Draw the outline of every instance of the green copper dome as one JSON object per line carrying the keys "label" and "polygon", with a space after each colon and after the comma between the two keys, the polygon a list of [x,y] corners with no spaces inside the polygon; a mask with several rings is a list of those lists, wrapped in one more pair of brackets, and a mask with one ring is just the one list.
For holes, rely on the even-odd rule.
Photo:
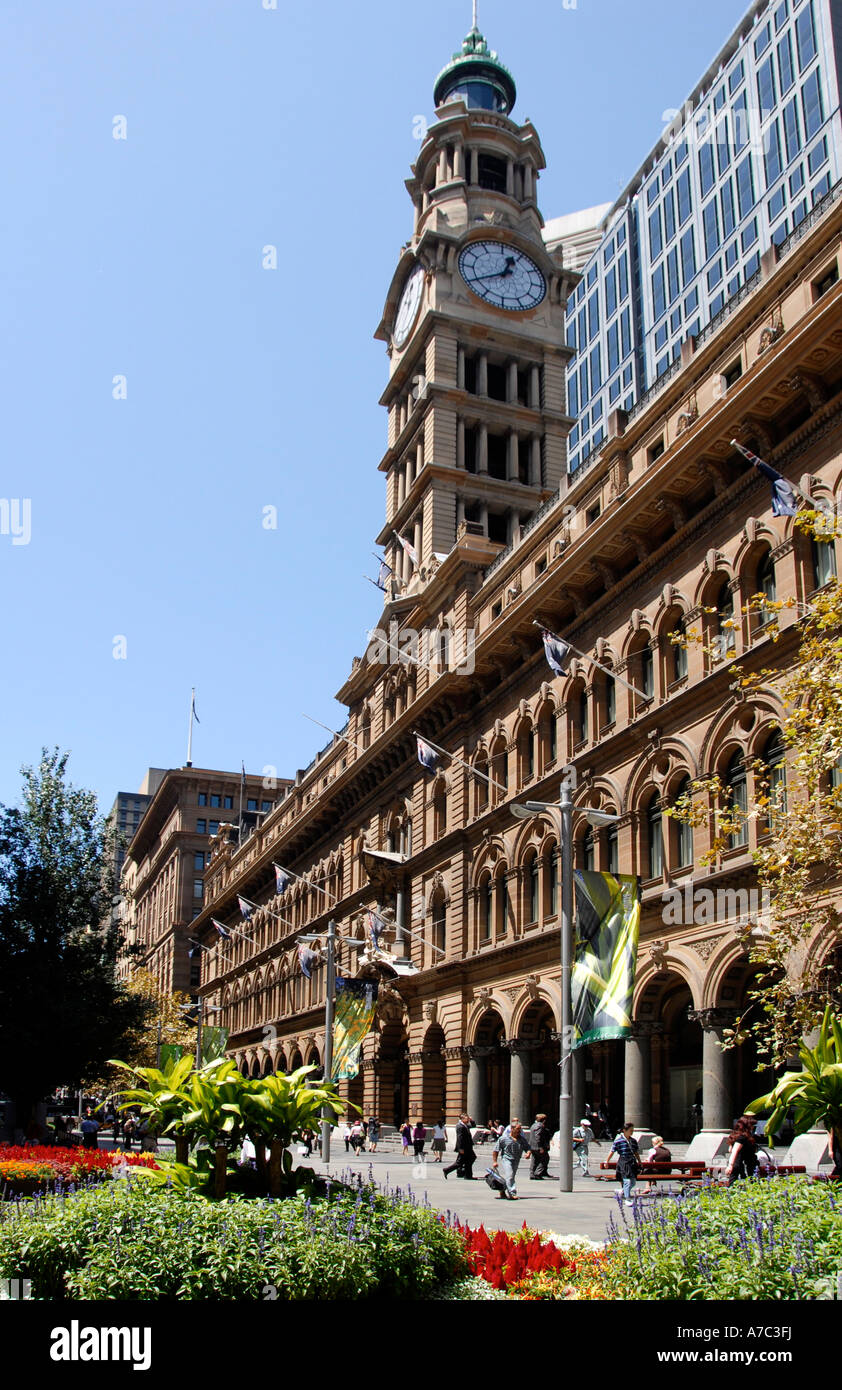
{"label": "green copper dome", "polygon": [[497,111],[508,114],[516,101],[516,86],[511,73],[499,60],[496,53],[489,49],[487,42],[475,23],[472,29],[463,41],[461,51],[454,54],[452,60],[437,77],[434,89],[434,101],[437,108],[449,99],[462,98],[469,108]]}

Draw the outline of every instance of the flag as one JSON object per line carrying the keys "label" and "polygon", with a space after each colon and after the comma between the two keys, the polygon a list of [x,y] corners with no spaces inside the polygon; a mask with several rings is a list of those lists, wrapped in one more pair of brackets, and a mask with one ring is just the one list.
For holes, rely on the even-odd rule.
{"label": "flag", "polygon": [[278,865],[274,864],[276,887],[276,894],[283,894],[290,883],[290,875]]}
{"label": "flag", "polygon": [[225,939],[230,939],[231,933],[227,927],[216,919],[212,919],[213,926],[215,927],[220,938]]}
{"label": "flag", "polygon": [[736,440],[731,440],[732,445],[761,473],[768,479],[772,489],[772,511],[774,516],[795,516],[798,510],[798,498],[791,484],[769,464],[747,449]]}
{"label": "flag", "polygon": [[569,645],[547,630],[542,630],[542,635],[547,662],[553,671],[558,675],[567,675],[565,666],[570,650]]}
{"label": "flag", "polygon": [[249,920],[254,910],[254,905],[240,895],[237,895],[237,899],[240,911],[242,916],[245,920]]}
{"label": "flag", "polygon": [[188,951],[188,955],[191,960],[201,955],[202,949],[201,945],[194,943],[192,943]]}
{"label": "flag", "polygon": [[379,949],[379,945],[380,939],[387,925],[384,919],[376,912],[368,910],[369,930],[372,943],[375,949]]}
{"label": "flag", "polygon": [[393,572],[391,568],[385,560],[381,559],[380,566],[376,583],[377,587],[385,592],[387,580],[391,576]]}
{"label": "flag", "polygon": [[573,874],[576,892],[577,924],[572,973],[573,1019],[575,1034],[574,1048],[597,1041],[628,1038],[631,1033],[632,1001],[636,969],[640,914],[636,877],[576,870]]}
{"label": "flag", "polygon": [[195,709],[195,691],[193,691],[191,697],[191,718],[195,719],[198,724],[200,721]]}
{"label": "flag", "polygon": [[374,1019],[379,984],[372,980],[348,980],[337,976],[335,982],[335,1014],[333,1035],[334,1047],[331,1080],[345,1080],[355,1078],[359,1072],[359,1061],[362,1042],[370,1030]]}
{"label": "flag", "polygon": [[418,564],[418,558],[416,549],[409,541],[395,531],[396,537],[405,553],[409,558],[413,566],[417,568]]}
{"label": "flag", "polygon": [[312,978],[311,971],[312,967],[319,959],[318,955],[303,943],[298,945],[298,955],[300,967],[303,975],[308,979]]}
{"label": "flag", "polygon": [[433,772],[437,770],[440,762],[440,756],[436,750],[428,743],[416,734],[418,762],[428,771]]}

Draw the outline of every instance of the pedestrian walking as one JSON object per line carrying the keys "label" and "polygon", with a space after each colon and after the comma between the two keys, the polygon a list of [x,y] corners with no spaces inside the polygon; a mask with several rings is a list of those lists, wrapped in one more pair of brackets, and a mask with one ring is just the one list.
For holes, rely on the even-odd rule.
{"label": "pedestrian walking", "polygon": [[404,1156],[408,1156],[410,1148],[412,1144],[412,1128],[406,1119],[400,1129],[400,1133],[402,1144],[402,1151]]}
{"label": "pedestrian walking", "polygon": [[578,1166],[584,1176],[589,1176],[589,1145],[594,1139],[592,1125],[588,1118],[584,1117],[572,1132],[574,1159],[575,1157],[574,1167]]}
{"label": "pedestrian walking", "polygon": [[434,1156],[433,1161],[440,1164],[442,1163],[447,1141],[447,1132],[446,1128],[442,1122],[437,1122],[433,1129],[433,1137],[431,1149]]}
{"label": "pedestrian walking", "polygon": [[497,1195],[499,1200],[517,1200],[516,1174],[522,1156],[530,1152],[529,1142],[523,1134],[521,1121],[517,1118],[513,1118],[509,1127],[509,1132],[496,1140],[492,1158],[492,1167],[504,1180],[506,1185],[504,1190]]}
{"label": "pedestrian walking", "polygon": [[354,1151],[355,1155],[359,1156],[364,1144],[364,1131],[362,1122],[356,1119],[351,1128],[350,1141]]}
{"label": "pedestrian walking", "polygon": [[456,1162],[442,1169],[446,1179],[455,1170],[458,1177],[467,1180],[473,1180],[473,1168],[476,1157],[471,1129],[472,1119],[467,1113],[462,1113],[456,1128],[455,1140]]}
{"label": "pedestrian walking", "polygon": [[532,1155],[530,1169],[530,1180],[540,1180],[546,1177],[548,1173],[550,1142],[552,1138],[552,1132],[548,1126],[546,1113],[537,1114],[535,1120],[529,1131],[529,1144]]}
{"label": "pedestrian walking", "polygon": [[123,1124],[123,1136],[124,1148],[127,1152],[131,1150],[134,1136],[136,1131],[136,1120],[130,1111],[126,1117]]}
{"label": "pedestrian walking", "polygon": [[625,1205],[633,1206],[631,1194],[636,1183],[640,1167],[639,1150],[637,1142],[633,1137],[634,1126],[633,1122],[626,1122],[614,1140],[611,1153],[617,1153],[617,1179],[622,1182]]}
{"label": "pedestrian walking", "polygon": [[418,1120],[413,1128],[412,1135],[415,1158],[421,1158],[424,1152],[426,1137],[426,1128],[421,1120]]}
{"label": "pedestrian walking", "polygon": [[346,1120],[343,1131],[343,1137],[345,1145],[346,1153],[350,1151],[351,1137],[351,1128],[350,1123]]}
{"label": "pedestrian walking", "polygon": [[374,1116],[369,1118],[368,1125],[368,1147],[370,1152],[376,1152],[380,1133],[380,1122],[378,1117]]}

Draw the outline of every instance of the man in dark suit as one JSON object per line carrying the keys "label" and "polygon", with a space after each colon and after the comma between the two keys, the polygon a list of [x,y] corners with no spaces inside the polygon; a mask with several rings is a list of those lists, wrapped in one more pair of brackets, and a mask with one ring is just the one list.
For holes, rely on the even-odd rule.
{"label": "man in dark suit", "polygon": [[532,1155],[531,1162],[530,1179],[535,1180],[543,1179],[548,1173],[550,1143],[552,1138],[552,1133],[547,1124],[547,1115],[542,1113],[537,1115],[536,1119],[529,1132],[528,1140]]}
{"label": "man in dark suit", "polygon": [[469,1180],[473,1180],[473,1167],[476,1157],[470,1127],[473,1122],[468,1114],[462,1113],[456,1127],[455,1146],[457,1155],[456,1160],[452,1165],[442,1168],[446,1179],[451,1172],[456,1170],[457,1176]]}

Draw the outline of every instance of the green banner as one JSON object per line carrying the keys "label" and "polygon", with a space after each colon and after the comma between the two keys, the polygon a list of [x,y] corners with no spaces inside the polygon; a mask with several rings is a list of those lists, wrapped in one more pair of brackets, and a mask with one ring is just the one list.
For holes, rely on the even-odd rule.
{"label": "green banner", "polygon": [[204,1025],[202,1029],[201,1056],[204,1064],[214,1061],[224,1056],[229,1036],[228,1028]]}
{"label": "green banner", "polygon": [[185,1049],[183,1045],[175,1044],[162,1043],[160,1047],[160,1061],[159,1065],[161,1070],[166,1070],[169,1064],[173,1064],[180,1059],[185,1053]]}
{"label": "green banner", "polygon": [[333,1060],[331,1080],[350,1080],[358,1076],[361,1045],[371,1028],[375,1013],[378,990],[378,982],[371,980],[349,980],[336,976],[335,987],[335,1013],[333,1035]]}
{"label": "green banner", "polygon": [[575,1034],[574,1049],[591,1042],[627,1038],[631,1032],[632,1001],[636,967],[640,917],[636,877],[576,870],[574,874],[577,914],[577,924],[572,975],[573,1019]]}

